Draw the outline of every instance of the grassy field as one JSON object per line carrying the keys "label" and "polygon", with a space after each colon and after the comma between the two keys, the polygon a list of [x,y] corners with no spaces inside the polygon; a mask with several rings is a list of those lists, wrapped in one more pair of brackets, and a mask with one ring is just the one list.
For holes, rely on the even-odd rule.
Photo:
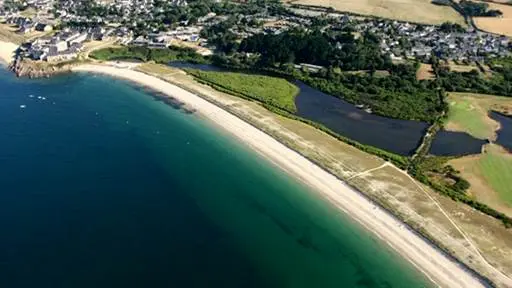
{"label": "grassy field", "polygon": [[492,3],[487,2],[489,9],[498,10],[503,11],[503,17],[477,17],[474,19],[477,26],[482,30],[490,32],[504,35],[512,37],[512,6],[504,4]]}
{"label": "grassy field", "polygon": [[274,77],[259,75],[252,75],[228,72],[223,72],[203,71],[192,69],[186,69],[188,73],[206,83],[228,91],[231,91],[245,97],[257,100],[270,105],[281,108],[292,113],[296,112],[295,97],[299,92],[299,88],[284,79]]}
{"label": "grassy field", "polygon": [[450,110],[448,114],[448,118],[445,124],[445,129],[453,131],[459,131],[466,132],[477,138],[484,139],[495,139],[495,133],[500,125],[488,116],[488,110],[496,110],[501,112],[512,111],[512,98],[489,95],[465,93],[450,93],[448,99]]}
{"label": "grassy field", "polygon": [[460,171],[461,176],[470,182],[471,186],[468,191],[475,199],[492,207],[512,217],[512,155],[500,146],[493,144],[485,145],[485,152],[479,155],[468,156],[449,161],[449,164],[453,166],[456,170]]}
{"label": "grassy field", "polygon": [[481,110],[480,107],[474,106],[474,102],[466,98],[458,97],[461,100],[452,98],[450,102],[450,110],[448,116],[448,122],[455,124],[452,126],[458,126],[460,130],[467,132],[477,138],[483,139],[487,138],[491,135],[492,129],[487,121],[484,120],[485,114],[485,110]]}
{"label": "grassy field", "polygon": [[[468,192],[479,201],[487,205],[512,217],[512,154],[495,144],[485,145],[485,153],[452,160],[448,163],[461,172],[461,176],[469,182],[471,186]],[[477,138],[494,140],[499,124],[488,116],[488,110],[496,110],[501,112],[512,111],[512,98],[478,94],[462,93],[450,93],[448,100],[450,104],[450,109],[445,127],[448,130],[466,132]]]}
{"label": "grassy field", "polygon": [[475,70],[479,71],[479,68],[475,65],[463,65],[457,64],[452,61],[449,61],[447,64],[448,68],[449,66],[450,71],[457,72],[469,72],[473,70]]}
{"label": "grassy field", "polygon": [[441,24],[448,21],[460,24],[465,25],[463,17],[457,13],[454,9],[448,6],[441,6],[432,4],[430,0],[285,0],[285,2],[296,4],[311,5],[331,7],[337,10],[355,13],[365,15],[369,15],[392,19],[429,24]]}
{"label": "grassy field", "polygon": [[478,162],[479,168],[484,178],[489,184],[493,190],[497,192],[503,201],[512,207],[512,155],[504,155],[495,149],[489,149],[490,150],[480,158]]}

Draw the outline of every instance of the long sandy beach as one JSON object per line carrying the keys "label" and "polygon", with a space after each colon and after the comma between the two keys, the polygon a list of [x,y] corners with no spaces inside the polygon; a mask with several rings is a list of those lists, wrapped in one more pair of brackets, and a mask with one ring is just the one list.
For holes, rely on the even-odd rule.
{"label": "long sandy beach", "polygon": [[322,169],[298,153],[290,149],[268,135],[226,111],[202,98],[172,84],[151,76],[130,69],[98,65],[83,65],[75,67],[73,71],[105,74],[144,85],[181,101],[194,109],[202,116],[212,121],[261,154],[290,174],[298,178],[353,218],[388,244],[425,274],[437,285],[443,287],[486,287],[480,278],[417,234],[388,212],[374,204],[360,193],[326,171]]}
{"label": "long sandy beach", "polygon": [[18,47],[16,44],[8,42],[0,41],[0,63],[8,64],[9,63],[13,60],[14,54],[14,53]]}

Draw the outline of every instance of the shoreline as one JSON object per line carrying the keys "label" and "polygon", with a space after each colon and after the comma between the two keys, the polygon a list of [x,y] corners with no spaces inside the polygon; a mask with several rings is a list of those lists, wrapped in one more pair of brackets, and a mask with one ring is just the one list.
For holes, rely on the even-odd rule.
{"label": "shoreline", "polygon": [[14,55],[19,46],[13,43],[0,40],[0,65],[9,65],[14,59]]}
{"label": "shoreline", "polygon": [[97,65],[83,65],[72,68],[72,71],[104,74],[143,85],[176,99],[196,109],[199,114],[231,134],[258,153],[262,155],[286,172],[302,181],[354,220],[381,239],[428,277],[434,284],[444,287],[486,287],[485,282],[462,264],[443,252],[416,232],[405,225],[389,212],[378,206],[359,192],[299,154],[253,126],[219,107],[196,95],[165,81],[143,73],[128,69]]}

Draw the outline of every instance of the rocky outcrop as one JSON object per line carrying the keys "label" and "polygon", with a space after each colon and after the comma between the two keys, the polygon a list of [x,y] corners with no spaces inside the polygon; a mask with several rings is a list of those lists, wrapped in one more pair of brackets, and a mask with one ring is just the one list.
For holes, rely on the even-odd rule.
{"label": "rocky outcrop", "polygon": [[35,61],[18,58],[10,64],[9,68],[19,77],[38,78],[49,77],[54,75],[63,73],[70,72],[73,65],[71,64],[61,64],[63,63],[55,64],[50,64],[45,62]]}

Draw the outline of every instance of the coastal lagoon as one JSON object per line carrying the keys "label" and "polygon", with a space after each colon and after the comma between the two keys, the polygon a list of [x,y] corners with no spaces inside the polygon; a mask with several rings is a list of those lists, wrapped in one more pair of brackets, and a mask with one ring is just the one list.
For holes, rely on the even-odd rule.
{"label": "coastal lagoon", "polygon": [[[482,150],[482,146],[488,143],[488,140],[478,139],[464,132],[458,132],[442,130],[437,133],[437,134],[432,143],[430,153],[439,156],[462,156],[476,154],[480,154]],[[510,151],[512,151],[512,117],[494,111],[490,111],[488,116],[500,124],[500,128],[497,132],[497,138],[495,142]]]}
{"label": "coastal lagoon", "polygon": [[[379,116],[360,109],[342,99],[326,94],[299,81],[292,82],[299,87],[300,91],[296,98],[295,103],[297,110],[297,116],[310,120],[323,125],[338,134],[366,145],[372,146],[392,152],[401,155],[412,155],[421,142],[423,135],[428,127],[428,124],[423,122],[403,120]],[[216,66],[204,64],[194,64],[176,61],[178,62],[171,62],[170,66],[177,68],[191,68],[206,71],[217,71],[221,72],[227,70]]]}
{"label": "coastal lagoon", "polygon": [[169,106],[144,89],[112,78],[82,74],[68,75],[42,80],[17,79],[6,71],[0,71],[0,169],[0,230],[0,277],[3,287],[426,287],[431,286],[420,273],[388,247],[308,189],[197,115]]}
{"label": "coastal lagoon", "polygon": [[492,119],[500,123],[500,128],[497,132],[497,138],[496,143],[506,148],[507,150],[512,152],[512,117],[508,116],[505,115],[497,112],[491,111],[489,114]]}
{"label": "coastal lagoon", "polygon": [[[301,89],[294,102],[297,108],[297,116],[321,124],[337,134],[356,141],[362,144],[373,146],[399,155],[410,156],[414,154],[430,124],[424,122],[389,118],[367,112],[344,100],[322,92],[299,81],[290,80]],[[435,155],[452,156],[459,156],[479,153],[485,141],[475,138],[468,134],[441,130],[434,139],[430,153]],[[212,65],[204,64],[194,64],[179,61],[168,64],[176,68],[191,68],[206,71],[216,71],[220,72],[229,70]]]}
{"label": "coastal lagoon", "polygon": [[478,139],[465,132],[448,131],[441,129],[436,135],[431,145],[429,153],[433,155],[440,156],[462,156],[478,154],[482,152],[482,146],[489,142],[486,140]]}
{"label": "coastal lagoon", "polygon": [[339,134],[364,144],[376,147],[401,155],[412,155],[420,143],[424,133],[428,127],[428,124],[423,122],[394,119],[376,115],[366,112],[343,100],[321,92],[297,80],[296,85],[300,88],[300,92],[296,98],[297,114],[302,117],[324,125],[333,131]]}

